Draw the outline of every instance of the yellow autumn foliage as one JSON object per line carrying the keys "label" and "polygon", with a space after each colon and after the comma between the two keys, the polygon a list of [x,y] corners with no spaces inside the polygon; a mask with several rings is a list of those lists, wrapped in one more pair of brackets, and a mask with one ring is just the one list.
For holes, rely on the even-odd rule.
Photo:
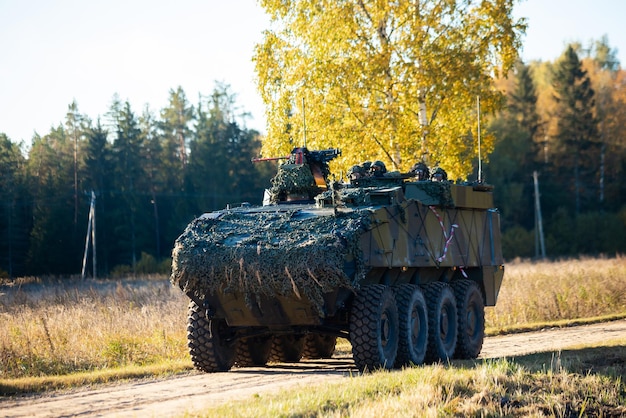
{"label": "yellow autumn foliage", "polygon": [[[351,165],[367,160],[382,160],[390,170],[406,171],[417,161],[423,158],[431,165],[438,164],[446,169],[452,179],[466,177],[472,170],[472,164],[477,155],[477,97],[484,113],[494,112],[502,103],[502,95],[494,86],[494,76],[507,73],[517,58],[525,23],[512,17],[513,0],[444,0],[440,1],[402,0],[261,0],[261,5],[271,17],[271,27],[265,32],[263,42],[257,45],[254,58],[260,92],[266,105],[267,133],[263,146],[263,155],[287,155],[294,147],[303,145],[306,138],[309,149],[335,147],[343,149],[343,156],[333,162],[334,168],[346,169]],[[493,139],[487,135],[482,137],[482,151],[485,156],[493,148]]]}

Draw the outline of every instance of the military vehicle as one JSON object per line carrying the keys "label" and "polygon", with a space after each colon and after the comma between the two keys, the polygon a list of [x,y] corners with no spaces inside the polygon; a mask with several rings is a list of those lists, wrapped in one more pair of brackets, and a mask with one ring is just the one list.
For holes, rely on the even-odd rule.
{"label": "military vehicle", "polygon": [[262,366],[270,362],[298,362],[302,358],[331,358],[338,336],[350,341],[355,365],[362,371],[463,358],[476,358],[482,347],[484,335],[484,306],[495,306],[504,272],[498,211],[493,208],[492,188],[481,183],[454,184],[449,181],[432,181],[422,172],[388,173],[383,170],[365,172],[361,166],[350,171],[350,181],[330,180],[329,162],[341,153],[336,149],[313,151],[297,147],[280,166],[261,206],[244,205],[204,214],[191,222],[175,243],[171,279],[190,299],[187,324],[189,353],[196,368],[206,372],[228,371],[231,367]]}

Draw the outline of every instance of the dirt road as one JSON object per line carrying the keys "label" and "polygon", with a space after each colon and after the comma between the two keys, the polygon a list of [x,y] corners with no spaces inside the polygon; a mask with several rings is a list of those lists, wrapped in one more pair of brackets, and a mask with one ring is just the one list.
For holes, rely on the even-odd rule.
{"label": "dirt road", "polygon": [[[14,398],[0,400],[0,417],[54,417],[69,416],[92,417],[117,417],[176,416],[186,412],[201,411],[203,407],[226,401],[250,398],[256,394],[274,392],[284,388],[303,387],[308,385],[345,379],[357,372],[349,354],[343,354],[328,360],[310,360],[295,364],[281,364],[260,368],[234,369],[227,373],[208,374],[192,373],[188,375],[164,380],[145,380],[115,385],[103,385],[93,389],[88,388],[67,393],[56,393],[43,396]],[[531,353],[558,350],[575,345],[597,343],[618,338],[626,338],[626,320],[584,326],[486,338],[480,358],[493,358],[517,356]]]}

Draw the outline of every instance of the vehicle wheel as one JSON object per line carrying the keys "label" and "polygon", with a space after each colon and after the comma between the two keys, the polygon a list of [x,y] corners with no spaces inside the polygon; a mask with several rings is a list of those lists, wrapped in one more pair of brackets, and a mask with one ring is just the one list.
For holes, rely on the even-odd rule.
{"label": "vehicle wheel", "polygon": [[302,335],[294,334],[284,334],[280,335],[274,335],[270,353],[269,361],[274,362],[279,362],[294,363],[299,362],[302,356],[304,343],[304,338]]}
{"label": "vehicle wheel", "polygon": [[228,341],[229,329],[224,319],[207,319],[204,310],[192,301],[189,306],[188,312],[187,331],[188,346],[191,358],[194,365],[197,369],[206,372],[218,372],[227,371],[233,366],[235,354],[235,345],[232,341]]}
{"label": "vehicle wheel", "polygon": [[360,371],[372,370],[380,368],[391,369],[394,365],[398,350],[399,336],[399,318],[395,298],[392,290],[388,286],[376,284],[363,287],[357,294],[354,300],[350,315],[350,337],[355,364]]}
{"label": "vehicle wheel", "polygon": [[250,337],[239,341],[236,349],[235,364],[240,367],[264,366],[268,362],[272,345],[272,336],[264,336],[262,337]]}
{"label": "vehicle wheel", "polygon": [[428,313],[428,345],[426,357],[426,361],[447,361],[453,358],[456,346],[457,338],[457,315],[456,300],[453,292],[450,286],[445,283],[439,282],[434,282],[427,285],[423,288],[427,303]]}
{"label": "vehicle wheel", "polygon": [[336,336],[315,333],[311,333],[306,335],[304,340],[303,357],[309,359],[326,359],[331,358],[334,352],[337,338]]}
{"label": "vehicle wheel", "polygon": [[395,364],[396,368],[411,364],[418,365],[422,364],[426,355],[428,340],[428,315],[426,302],[423,294],[418,285],[403,284],[398,286],[394,287],[394,291],[399,313],[399,341],[398,352]]}
{"label": "vehicle wheel", "polygon": [[484,337],[485,326],[484,309],[484,300],[480,289],[477,283],[470,280],[463,280],[452,284],[456,299],[458,315],[458,336],[455,354],[455,358],[466,359],[472,359],[477,358],[482,348]]}

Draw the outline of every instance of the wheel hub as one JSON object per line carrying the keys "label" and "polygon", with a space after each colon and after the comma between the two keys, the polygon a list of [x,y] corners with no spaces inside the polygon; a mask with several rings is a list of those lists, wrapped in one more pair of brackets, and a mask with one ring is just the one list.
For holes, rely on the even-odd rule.
{"label": "wheel hub", "polygon": [[386,346],[388,342],[390,333],[390,326],[389,322],[390,322],[386,313],[382,313],[384,314],[381,317],[381,342],[383,346]]}

